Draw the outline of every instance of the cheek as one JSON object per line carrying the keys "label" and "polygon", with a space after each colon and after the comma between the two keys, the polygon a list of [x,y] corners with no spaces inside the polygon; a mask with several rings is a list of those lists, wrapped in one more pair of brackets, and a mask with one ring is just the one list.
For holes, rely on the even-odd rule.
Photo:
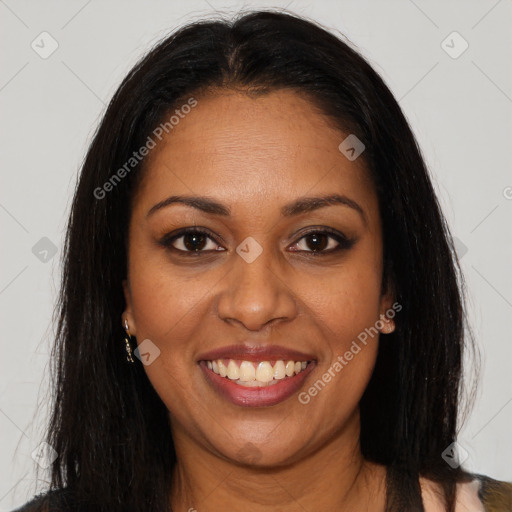
{"label": "cheek", "polygon": [[133,313],[137,330],[137,339],[149,338],[163,344],[172,341],[172,345],[177,345],[183,337],[183,333],[193,329],[197,322],[197,317],[204,305],[207,292],[214,287],[215,281],[211,272],[198,273],[193,271],[194,265],[184,265],[180,268],[172,264],[168,254],[163,248],[157,247],[148,234],[134,228],[131,235],[130,270],[130,283],[132,295]]}
{"label": "cheek", "polygon": [[300,288],[300,294],[304,302],[310,309],[309,313],[323,333],[325,338],[328,342],[332,352],[331,356],[342,354],[349,349],[351,342],[359,337],[364,338],[364,333],[375,324],[379,317],[381,298],[381,275],[378,261],[373,260],[364,262],[362,257],[355,256],[352,260],[325,278],[320,279],[316,276],[306,278]]}
{"label": "cheek", "polygon": [[152,363],[143,367],[158,394],[170,410],[180,410],[188,403],[187,384],[195,364],[194,357],[197,346],[205,336],[204,328],[198,319],[205,318],[208,301],[208,291],[214,288],[215,282],[210,274],[206,273],[193,279],[191,273],[174,270],[160,251],[139,249],[130,254],[130,282],[132,302],[132,310],[136,327],[136,338],[139,345],[147,338],[158,347],[159,355]]}
{"label": "cheek", "polygon": [[[372,374],[377,355],[379,334],[375,324],[379,318],[380,300],[380,269],[377,258],[366,258],[360,254],[346,263],[327,279],[306,279],[303,283],[301,295],[311,309],[309,313],[325,343],[324,357],[318,364],[316,380],[305,390],[301,403],[323,416],[322,427],[328,430],[343,422],[356,408]],[[324,414],[329,410],[328,419]]]}
{"label": "cheek", "polygon": [[189,380],[194,377],[195,362],[194,357],[198,347],[211,331],[206,332],[201,319],[207,318],[208,290],[214,288],[215,280],[211,280],[206,276],[194,280],[185,278],[177,272],[169,272],[169,266],[159,269],[157,265],[152,265],[147,260],[139,266],[134,263],[131,284],[133,303],[133,312],[137,328],[137,340],[139,344],[146,339],[150,339],[160,350],[159,356],[150,364],[143,367],[153,387],[173,416],[181,423],[186,424],[193,428],[190,422],[195,416],[194,408],[198,407],[198,400],[191,391],[194,387]]}
{"label": "cheek", "polygon": [[328,301],[316,303],[319,309],[314,315],[320,321],[317,325],[322,334],[325,346],[324,357],[318,364],[315,373],[315,379],[311,380],[298,396],[298,400],[303,409],[300,414],[308,416],[308,435],[315,438],[329,437],[350,419],[358,410],[358,405],[371,377],[377,358],[379,335],[374,326],[378,315],[378,294],[370,288],[347,287],[344,291],[330,294]]}
{"label": "cheek", "polygon": [[335,367],[335,374],[350,376],[362,382],[366,381],[373,367],[378,349],[378,332],[376,323],[379,318],[379,294],[372,289],[360,286],[348,287],[336,293],[331,294],[323,300],[318,300],[315,304],[316,309],[311,312],[317,327],[326,343],[323,361],[319,361],[319,368],[323,372],[332,368],[335,363],[341,361],[343,368]]}

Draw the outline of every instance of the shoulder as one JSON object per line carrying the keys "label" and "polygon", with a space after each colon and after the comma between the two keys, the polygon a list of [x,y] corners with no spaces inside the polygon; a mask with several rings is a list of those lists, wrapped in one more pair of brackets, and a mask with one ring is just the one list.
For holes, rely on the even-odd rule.
{"label": "shoulder", "polygon": [[[484,475],[473,474],[470,481],[457,483],[457,494],[455,512],[512,512],[512,483],[496,480]],[[440,484],[426,478],[420,477],[420,483],[426,512],[444,512],[441,499],[442,493]]]}
{"label": "shoulder", "polygon": [[20,507],[11,512],[64,512],[69,504],[66,498],[68,493],[67,489],[57,489],[53,490],[47,491],[37,495],[29,501]]}
{"label": "shoulder", "polygon": [[478,474],[473,476],[480,482],[479,497],[485,506],[484,510],[490,512],[508,512],[512,511],[512,482],[499,481],[487,476]]}

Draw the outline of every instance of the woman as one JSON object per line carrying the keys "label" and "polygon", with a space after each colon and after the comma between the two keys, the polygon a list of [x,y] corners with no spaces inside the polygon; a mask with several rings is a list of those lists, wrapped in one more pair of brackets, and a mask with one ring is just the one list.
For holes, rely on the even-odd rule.
{"label": "woman", "polygon": [[464,340],[463,285],[452,241],[414,137],[398,105],[379,76],[357,52],[316,24],[284,13],[254,11],[232,22],[208,21],[189,24],[160,43],[127,76],[112,99],[86,157],[76,191],[67,234],[57,342],[55,349],[56,395],[47,441],[58,455],[52,466],[51,490],[19,509],[91,511],[219,511],[413,511],[512,510],[512,485],[464,471],[456,445],[463,349],[472,340]]}

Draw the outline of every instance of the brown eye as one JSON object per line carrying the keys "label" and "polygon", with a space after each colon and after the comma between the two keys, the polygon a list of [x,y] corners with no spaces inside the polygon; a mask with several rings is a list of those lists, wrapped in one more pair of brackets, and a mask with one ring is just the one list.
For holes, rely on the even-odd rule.
{"label": "brown eye", "polygon": [[302,236],[294,245],[293,252],[303,252],[310,253],[314,255],[328,254],[336,252],[340,250],[347,249],[353,246],[356,240],[347,238],[346,236],[339,232],[327,230],[317,230],[311,231]]}
{"label": "brown eye", "polygon": [[214,241],[212,236],[207,232],[195,229],[186,229],[169,237],[169,235],[165,236],[160,242],[164,247],[183,253],[199,253],[220,250],[218,244]]}
{"label": "brown eye", "polygon": [[325,250],[329,245],[329,239],[333,238],[328,236],[324,233],[314,233],[308,235],[304,237],[305,243],[306,246],[313,251],[317,251],[316,252]]}
{"label": "brown eye", "polygon": [[187,233],[178,239],[183,238],[182,244],[187,250],[192,251],[199,251],[203,249],[207,244],[207,239],[208,237],[201,233]]}

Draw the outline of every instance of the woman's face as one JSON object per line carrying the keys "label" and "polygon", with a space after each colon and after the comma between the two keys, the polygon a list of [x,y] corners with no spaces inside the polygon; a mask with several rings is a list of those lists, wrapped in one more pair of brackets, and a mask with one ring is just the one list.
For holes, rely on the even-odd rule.
{"label": "woman's face", "polygon": [[[140,188],[134,200],[130,225],[128,277],[124,284],[127,307],[124,314],[132,334],[136,335],[147,376],[169,411],[172,431],[178,455],[183,449],[198,449],[204,454],[234,461],[276,465],[291,463],[314,452],[343,435],[357,443],[359,428],[358,404],[372,373],[378,348],[378,335],[365,334],[391,306],[391,297],[381,295],[382,263],[382,237],[377,198],[362,158],[350,159],[337,148],[349,134],[340,132],[307,101],[292,91],[280,90],[253,99],[244,94],[224,91],[201,99],[151,151]],[[202,198],[191,205],[180,201],[161,203],[172,196]],[[337,195],[339,200],[300,202],[305,199]],[[183,228],[196,228],[208,235],[180,233]]]}

